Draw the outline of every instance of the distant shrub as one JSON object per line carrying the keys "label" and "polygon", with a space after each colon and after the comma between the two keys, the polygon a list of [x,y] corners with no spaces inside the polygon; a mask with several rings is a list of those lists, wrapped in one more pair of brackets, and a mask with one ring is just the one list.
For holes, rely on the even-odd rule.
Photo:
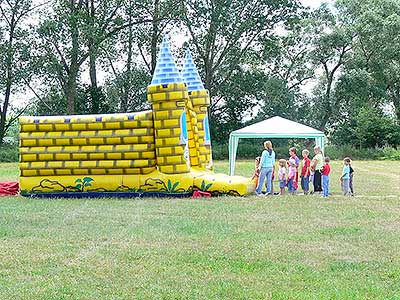
{"label": "distant shrub", "polygon": [[[258,156],[260,156],[263,150],[264,150],[263,143],[266,139],[255,139],[253,140],[248,140],[240,141],[238,145],[237,154],[237,159],[253,159]],[[283,158],[288,157],[288,149],[292,146],[297,146],[299,158],[301,155],[301,150],[308,147],[307,146],[294,143],[289,146],[283,145],[279,142],[275,143],[273,140],[274,150],[276,154],[276,158]],[[229,160],[229,150],[228,143],[225,144],[213,144],[212,149],[213,159],[218,160]],[[311,147],[307,148],[311,151]]]}
{"label": "distant shrub", "polygon": [[18,145],[12,144],[14,145],[6,145],[0,146],[0,162],[18,162],[19,158]]}
{"label": "distant shrub", "polygon": [[364,160],[374,160],[378,159],[389,160],[396,160],[400,159],[400,149],[390,148],[392,147],[378,148],[361,148],[361,149],[350,146],[340,146],[330,145],[325,147],[325,153],[332,159],[342,159],[345,157],[349,157],[353,159]]}
{"label": "distant shrub", "polygon": [[[400,160],[400,149],[388,147],[382,148],[361,148],[361,149],[348,145],[339,146],[333,145],[327,145],[325,148],[325,154],[335,160],[340,160],[345,157],[349,157],[353,159],[364,160],[375,160],[379,159],[386,160]],[[262,143],[254,139],[253,143],[249,141],[241,142],[239,143],[237,153],[237,159],[252,159],[261,155],[263,148]],[[225,160],[229,159],[229,154],[228,143],[224,144],[212,144],[213,158],[216,160]],[[274,148],[277,158],[283,158],[288,157],[288,152],[289,146],[282,146],[280,145]],[[298,155],[301,159],[301,151],[304,147],[309,149],[311,158],[313,155],[313,147],[311,146],[298,145],[294,144],[298,149]]]}

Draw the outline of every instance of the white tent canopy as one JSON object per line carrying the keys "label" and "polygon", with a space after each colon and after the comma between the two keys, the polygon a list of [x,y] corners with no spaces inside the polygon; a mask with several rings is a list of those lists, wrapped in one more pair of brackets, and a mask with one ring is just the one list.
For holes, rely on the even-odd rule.
{"label": "white tent canopy", "polygon": [[276,116],[269,119],[259,122],[238,130],[234,131],[230,134],[229,145],[229,174],[234,176],[234,172],[237,150],[238,144],[240,138],[314,138],[316,145],[320,146],[323,151],[324,149],[324,133],[320,131],[299,123],[277,116]]}

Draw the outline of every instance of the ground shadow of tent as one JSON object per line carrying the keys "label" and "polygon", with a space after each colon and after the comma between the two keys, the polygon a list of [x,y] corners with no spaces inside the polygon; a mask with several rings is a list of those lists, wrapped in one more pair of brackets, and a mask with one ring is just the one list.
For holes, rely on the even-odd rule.
{"label": "ground shadow of tent", "polygon": [[240,138],[314,138],[316,145],[320,146],[323,151],[324,149],[324,141],[325,137],[323,132],[302,124],[277,116],[276,116],[269,119],[259,122],[238,130],[234,131],[230,134],[229,145],[229,175],[234,175],[235,163],[238,144]]}

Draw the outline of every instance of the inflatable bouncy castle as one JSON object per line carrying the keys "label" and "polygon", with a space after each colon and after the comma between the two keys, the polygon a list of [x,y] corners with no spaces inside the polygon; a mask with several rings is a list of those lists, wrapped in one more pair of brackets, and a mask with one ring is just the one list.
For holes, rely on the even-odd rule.
{"label": "inflatable bouncy castle", "polygon": [[212,153],[207,108],[210,103],[209,93],[204,88],[189,50],[187,50],[182,72],[177,68],[166,39],[164,37],[152,81],[147,90],[147,97],[152,106],[152,110],[142,112],[101,115],[85,115],[38,117],[20,117],[20,180],[21,194],[25,196],[64,197],[117,196],[190,196],[195,191],[201,191],[216,195],[224,194],[241,196],[254,192],[256,182],[243,177],[214,174],[212,170]]}

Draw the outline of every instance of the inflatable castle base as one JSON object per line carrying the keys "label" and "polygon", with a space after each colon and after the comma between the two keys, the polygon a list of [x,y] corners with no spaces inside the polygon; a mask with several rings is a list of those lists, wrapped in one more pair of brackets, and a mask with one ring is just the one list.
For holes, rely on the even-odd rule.
{"label": "inflatable castle base", "polygon": [[187,174],[168,175],[155,171],[149,174],[143,175],[94,175],[72,176],[25,177],[20,177],[21,195],[32,197],[66,197],[70,198],[95,197],[190,197],[195,190],[211,193],[212,196],[228,195],[235,196],[242,196],[254,192],[256,182],[239,176],[228,176],[224,174],[215,174],[211,172],[202,172],[198,170],[194,170]]}
{"label": "inflatable castle base", "polygon": [[181,73],[177,68],[166,40],[164,37],[152,82],[147,89],[147,98],[152,106],[152,110],[133,113],[98,115],[47,116],[39,117],[20,117],[20,177],[19,181],[22,195],[27,196],[60,197],[98,197],[110,196],[127,197],[160,196],[184,197],[192,195],[193,191],[201,191],[216,195],[227,195],[242,196],[254,192],[256,182],[247,178],[212,173],[212,156],[210,134],[207,111],[210,101],[209,93],[204,88],[189,51],[187,51],[184,67]]}

